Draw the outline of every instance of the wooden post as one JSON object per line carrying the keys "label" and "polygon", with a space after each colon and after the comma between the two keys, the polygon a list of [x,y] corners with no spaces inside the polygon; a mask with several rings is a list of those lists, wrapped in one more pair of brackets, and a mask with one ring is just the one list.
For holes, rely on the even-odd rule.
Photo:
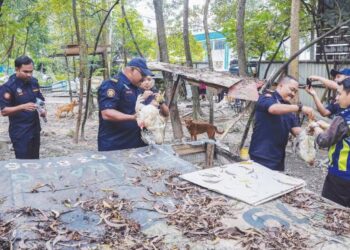
{"label": "wooden post", "polygon": [[206,144],[206,168],[210,168],[213,167],[214,154],[215,150],[215,143],[213,142],[209,142],[207,143]]}
{"label": "wooden post", "polygon": [[[299,51],[299,20],[300,4],[300,0],[292,0],[291,13],[291,35],[290,33],[291,41],[291,47],[290,54],[292,55]],[[297,78],[299,77],[299,72],[298,74],[299,68],[299,62],[298,58],[295,58],[290,64],[289,74],[294,77]]]}

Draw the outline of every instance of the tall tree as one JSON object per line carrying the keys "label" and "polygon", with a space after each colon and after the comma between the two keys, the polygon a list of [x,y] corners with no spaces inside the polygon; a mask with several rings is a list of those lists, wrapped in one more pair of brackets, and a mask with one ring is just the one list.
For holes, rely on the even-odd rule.
{"label": "tall tree", "polygon": [[[296,53],[299,49],[299,20],[300,4],[300,0],[292,0],[291,5],[292,3],[291,12],[291,29],[290,33],[291,41],[291,45],[290,54],[292,55]],[[289,70],[289,74],[297,78],[299,77],[299,61],[297,57],[296,59],[291,62]]]}
{"label": "tall tree", "polygon": [[205,33],[206,43],[208,62],[209,68],[212,72],[214,70],[212,56],[212,52],[210,40],[208,24],[208,15],[210,0],[206,0],[204,7],[203,24]]}
{"label": "tall tree", "polygon": [[[81,133],[81,138],[85,140],[85,126],[88,115],[89,114],[91,114],[93,96],[91,92],[92,77],[93,73],[93,68],[94,60],[93,60],[89,69],[89,72],[87,81],[87,85],[85,109],[84,117],[83,119]],[[119,0],[116,0],[109,9],[104,17],[104,18],[101,24],[96,38],[95,41],[93,53],[93,58],[95,58],[97,52],[97,48],[106,23],[112,11],[119,2]]]}
{"label": "tall tree", "polygon": [[[184,0],[183,15],[183,36],[185,52],[186,60],[186,65],[189,67],[193,67],[189,37],[188,17],[189,15],[189,0]],[[194,119],[198,119],[198,115],[200,114],[200,107],[199,94],[198,87],[196,86],[191,85],[192,98],[193,108],[193,117]]]}
{"label": "tall tree", "polygon": [[87,74],[88,55],[86,37],[86,30],[87,28],[85,20],[86,16],[86,6],[84,1],[81,2],[80,9],[80,23],[77,13],[77,7],[76,0],[72,0],[73,14],[74,21],[76,30],[76,35],[79,46],[79,54],[80,60],[79,65],[79,97],[78,114],[76,122],[76,127],[74,137],[74,143],[78,143],[79,139],[79,135],[81,123],[82,114],[83,100],[83,94],[85,82],[88,72]]}
{"label": "tall tree", "polygon": [[244,29],[245,10],[246,0],[238,0],[237,17],[237,25],[236,29],[237,45],[238,62],[239,70],[239,75],[243,77],[247,75],[246,71],[247,65],[247,61],[245,51]]}
{"label": "tall tree", "polygon": [[[154,7],[155,11],[157,28],[157,34],[159,51],[160,61],[168,63],[169,61],[168,51],[167,44],[165,28],[163,12],[163,0],[153,0]],[[173,101],[173,103],[170,108],[170,116],[173,130],[173,134],[175,139],[181,139],[183,136],[183,132],[177,104],[176,92]],[[171,100],[173,83],[171,74],[163,72],[163,77],[166,83],[166,95],[169,101]]]}
{"label": "tall tree", "polygon": [[[205,34],[207,51],[209,68],[212,72],[214,70],[212,56],[212,52],[210,40],[208,24],[208,16],[209,6],[210,0],[206,0],[204,7],[203,23]],[[209,115],[209,121],[212,125],[214,121],[214,112],[213,93],[210,91],[212,90],[207,89],[207,97],[209,101],[210,108]]]}
{"label": "tall tree", "polygon": [[124,5],[124,0],[121,0],[121,8],[123,17],[127,26],[127,28],[129,32],[133,42],[137,51],[139,56],[142,57],[143,57],[143,55],[139,47],[137,42],[136,41],[134,34],[127,17]]}

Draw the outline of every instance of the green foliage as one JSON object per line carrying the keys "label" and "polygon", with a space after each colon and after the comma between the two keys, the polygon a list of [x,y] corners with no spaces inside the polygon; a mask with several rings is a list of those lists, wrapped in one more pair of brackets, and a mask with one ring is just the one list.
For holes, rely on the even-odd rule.
{"label": "green foliage", "polygon": [[[141,51],[145,57],[152,58],[154,59],[156,56],[155,52],[156,50],[155,36],[151,34],[151,32],[144,27],[141,17],[138,13],[134,8],[128,7],[126,10],[126,16],[129,23],[131,27],[137,43]],[[137,51],[133,42],[130,34],[127,28],[126,22],[122,15],[120,10],[118,8],[117,13],[118,16],[116,24],[116,29],[115,33],[117,34],[116,39],[119,46],[122,46],[122,37],[124,33],[125,38],[125,42],[124,46],[130,58],[131,57],[138,56]]]}
{"label": "green foliage", "polygon": [[[289,27],[291,8],[291,0],[280,0],[258,1],[248,0],[246,5],[245,24],[244,30],[245,32],[245,41],[248,58],[259,58],[261,55],[267,59],[271,57],[276,50],[278,45],[281,40],[285,30]],[[237,41],[236,38],[236,14],[237,2],[230,0],[216,0],[212,7],[212,11],[214,12],[214,27],[218,28],[222,27],[222,33],[226,36],[231,48],[235,50]],[[301,37],[308,40],[311,26],[311,19],[302,9],[300,16]],[[276,59],[283,59],[284,55],[283,51],[280,51]]]}
{"label": "green foliage", "polygon": [[[181,63],[186,62],[184,47],[183,35],[182,32],[177,32],[175,33],[169,34],[167,38],[168,44],[168,50],[170,62],[175,63]],[[191,34],[189,37],[190,41],[190,45],[192,57],[193,62],[194,61],[201,61],[203,58],[204,54],[204,50],[202,47],[201,43],[196,41],[194,37]]]}

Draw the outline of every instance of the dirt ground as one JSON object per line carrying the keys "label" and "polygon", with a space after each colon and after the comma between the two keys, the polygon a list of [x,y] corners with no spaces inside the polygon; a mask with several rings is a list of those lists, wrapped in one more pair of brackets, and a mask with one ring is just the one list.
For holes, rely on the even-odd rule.
{"label": "dirt ground", "polygon": [[[42,122],[42,131],[40,157],[45,158],[69,155],[89,150],[97,150],[98,115],[96,111],[86,124],[86,135],[85,139],[76,144],[72,141],[75,127],[75,121],[74,117],[70,116],[59,119],[55,119],[55,111],[58,106],[69,102],[68,97],[61,97],[46,95],[46,104],[48,112],[48,123]],[[304,179],[307,183],[307,188],[319,194],[321,193],[323,183],[326,173],[327,168],[318,166],[314,167],[310,167],[297,156],[293,151],[290,145],[288,145],[286,157],[286,174]],[[242,136],[248,116],[246,114],[231,130],[222,142],[229,146],[231,151],[235,152]],[[230,107],[221,107],[215,103],[214,115],[215,119],[215,124],[221,130],[225,129],[232,119],[236,114],[234,110]],[[180,112],[180,118],[189,115],[192,109],[190,101],[182,101],[178,104]],[[0,117],[0,138],[8,138],[8,117]],[[169,119],[166,129],[165,143],[173,143],[171,125]],[[15,159],[13,150],[2,150],[0,160]],[[207,102],[202,102],[203,119],[207,120],[209,110]],[[319,151],[317,159],[326,159],[326,151]],[[183,129],[185,137],[184,140],[189,140],[190,137],[184,125]],[[201,135],[198,139],[206,138],[206,135]],[[248,146],[251,135],[249,135],[247,145]],[[78,111],[76,107],[75,113]]]}

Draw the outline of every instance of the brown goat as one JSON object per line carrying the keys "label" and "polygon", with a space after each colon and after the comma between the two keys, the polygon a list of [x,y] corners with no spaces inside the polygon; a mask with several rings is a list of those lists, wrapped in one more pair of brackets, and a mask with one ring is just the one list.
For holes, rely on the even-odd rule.
{"label": "brown goat", "polygon": [[75,106],[78,104],[76,100],[73,100],[71,103],[63,105],[58,107],[56,111],[56,117],[57,119],[61,118],[62,113],[65,112],[66,112],[66,118],[68,114],[68,113],[72,113],[72,116],[74,116],[74,111],[73,111]]}

